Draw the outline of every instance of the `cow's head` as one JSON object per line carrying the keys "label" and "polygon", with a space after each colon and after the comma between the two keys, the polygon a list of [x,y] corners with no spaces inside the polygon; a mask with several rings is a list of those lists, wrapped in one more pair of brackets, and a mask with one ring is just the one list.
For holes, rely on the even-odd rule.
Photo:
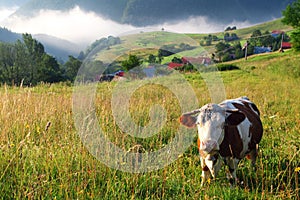
{"label": "cow's head", "polygon": [[220,147],[225,135],[224,128],[226,126],[236,126],[242,122],[246,116],[237,109],[226,109],[217,104],[207,104],[197,110],[187,113],[183,114],[180,118],[180,123],[187,127],[191,128],[196,127],[198,128],[198,135],[200,142],[199,150],[201,156],[205,161],[207,166],[210,170],[213,176],[219,171],[220,165],[220,161],[218,160]]}

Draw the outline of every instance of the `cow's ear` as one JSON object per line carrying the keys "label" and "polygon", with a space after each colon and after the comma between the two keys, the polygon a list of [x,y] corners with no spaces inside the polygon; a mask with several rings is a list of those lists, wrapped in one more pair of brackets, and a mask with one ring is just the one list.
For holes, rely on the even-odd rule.
{"label": "cow's ear", "polygon": [[196,125],[197,117],[194,116],[190,114],[183,114],[179,119],[180,123],[185,126],[189,128],[194,128]]}
{"label": "cow's ear", "polygon": [[226,118],[226,125],[232,126],[236,126],[241,123],[241,122],[245,120],[246,116],[241,112],[237,110],[227,110],[225,111],[229,114]]}

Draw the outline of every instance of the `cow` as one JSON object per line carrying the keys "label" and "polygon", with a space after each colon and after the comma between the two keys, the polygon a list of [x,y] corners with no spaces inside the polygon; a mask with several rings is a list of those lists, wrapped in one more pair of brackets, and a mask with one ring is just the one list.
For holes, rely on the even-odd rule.
{"label": "cow", "polygon": [[221,167],[223,162],[229,167],[228,179],[230,183],[233,187],[238,181],[236,174],[239,161],[245,157],[251,159],[251,163],[254,168],[258,151],[258,145],[261,140],[263,133],[262,123],[260,119],[260,113],[256,105],[246,97],[238,97],[240,98],[226,100],[218,104],[209,103],[199,109],[183,114],[179,119],[181,124],[189,128],[198,127],[198,145],[202,170],[202,179],[201,186],[207,182],[211,175],[215,179]]}

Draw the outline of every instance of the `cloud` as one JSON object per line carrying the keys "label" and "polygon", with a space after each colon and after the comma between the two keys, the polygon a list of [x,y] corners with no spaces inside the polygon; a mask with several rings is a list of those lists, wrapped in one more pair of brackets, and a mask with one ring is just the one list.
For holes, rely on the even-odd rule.
{"label": "cloud", "polygon": [[16,6],[12,7],[0,7],[0,23],[4,20],[6,19],[18,9],[18,7]]}
{"label": "cloud", "polygon": [[243,28],[251,26],[252,24],[247,21],[242,21],[244,22],[238,21],[234,21],[228,24],[224,24],[213,21],[204,16],[192,16],[194,17],[189,17],[188,19],[171,23],[164,23],[162,26],[168,30],[181,33],[212,33],[221,32],[225,30],[228,26],[235,26],[238,28]]}
{"label": "cloud", "polygon": [[31,18],[24,18],[23,16],[19,16],[15,15],[4,21],[3,25],[16,32],[25,33],[38,34],[42,33],[69,40],[76,43],[83,44],[87,44],[92,42],[97,39],[111,35],[117,35],[127,30],[129,31],[134,29],[134,27],[129,25],[122,25],[112,21],[104,18],[92,12],[85,12],[78,7],[76,7],[66,12],[55,10],[42,10],[35,16]]}
{"label": "cloud", "polygon": [[[80,45],[85,46],[96,40],[110,35],[115,36],[128,32],[131,32],[139,28],[126,24],[120,24],[111,20],[102,17],[93,12],[87,12],[82,10],[77,6],[68,11],[48,10],[41,10],[36,16],[29,18],[25,18],[21,16],[14,15],[4,21],[0,26],[4,26],[15,32],[24,33],[39,34],[41,33],[50,35],[71,41]],[[160,30],[163,28],[167,31],[171,31],[181,33],[210,33],[223,31],[226,25],[214,22],[210,22],[208,18],[204,17],[190,17],[189,19],[180,21],[161,24],[153,26],[152,25],[151,30]],[[246,22],[233,22],[232,24],[239,28],[249,26],[250,24]],[[150,28],[150,27],[145,27],[145,29]]]}

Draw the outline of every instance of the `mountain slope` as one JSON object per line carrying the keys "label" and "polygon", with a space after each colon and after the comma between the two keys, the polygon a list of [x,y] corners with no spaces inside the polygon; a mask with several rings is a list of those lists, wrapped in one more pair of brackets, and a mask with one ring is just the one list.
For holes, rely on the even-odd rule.
{"label": "mountain slope", "polygon": [[281,11],[285,8],[287,4],[295,0],[289,0],[275,1],[271,2],[267,0],[253,0],[249,1],[239,0],[185,0],[181,1],[167,0],[120,0],[116,1],[106,0],[31,0],[17,12],[19,14],[32,15],[41,9],[45,9],[66,10],[70,9],[76,5],[78,5],[83,9],[89,11],[93,11],[100,15],[101,15],[121,23],[126,23],[138,26],[152,25],[170,21],[186,19],[191,16],[206,16],[215,21],[223,23],[229,23],[235,20],[238,21],[248,21],[251,23],[257,23],[281,17]]}
{"label": "mountain slope", "polygon": [[39,41],[44,45],[45,49],[45,51],[60,60],[67,61],[70,54],[71,55],[75,57],[76,57],[79,55],[80,51],[81,50],[79,46],[69,41],[58,38],[51,36],[43,34],[36,34],[32,36]]}
{"label": "mountain slope", "polygon": [[16,33],[12,32],[9,30],[5,28],[1,28],[0,26],[0,42],[5,42],[12,43],[19,39],[21,39],[22,35],[21,37],[21,34]]}

